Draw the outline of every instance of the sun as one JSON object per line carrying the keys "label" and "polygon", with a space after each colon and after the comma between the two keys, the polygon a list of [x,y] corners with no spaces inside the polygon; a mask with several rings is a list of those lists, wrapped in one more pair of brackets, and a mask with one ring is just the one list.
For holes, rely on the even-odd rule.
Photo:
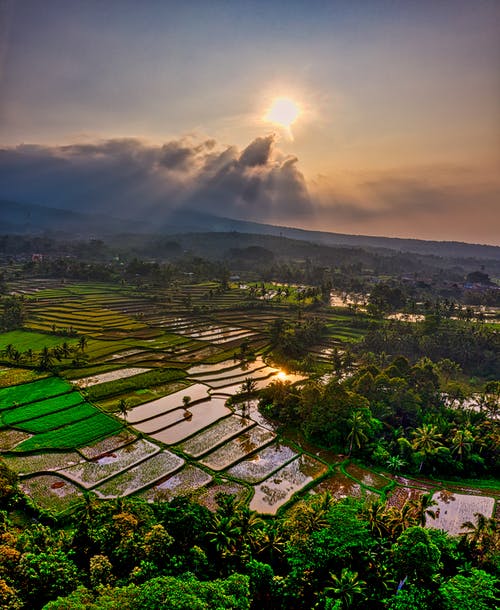
{"label": "sun", "polygon": [[298,119],[301,113],[300,107],[293,99],[286,97],[279,97],[274,99],[269,109],[265,115],[264,120],[280,126],[289,131],[294,122]]}

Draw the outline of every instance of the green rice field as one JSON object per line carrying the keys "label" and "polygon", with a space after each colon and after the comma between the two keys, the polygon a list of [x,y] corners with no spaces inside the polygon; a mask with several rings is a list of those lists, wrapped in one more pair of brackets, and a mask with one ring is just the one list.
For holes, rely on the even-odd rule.
{"label": "green rice field", "polygon": [[[281,436],[276,424],[259,412],[255,403],[245,410],[227,403],[248,376],[257,380],[260,388],[271,382],[278,369],[270,369],[268,326],[279,317],[295,321],[299,304],[305,319],[318,313],[306,311],[315,298],[307,295],[308,287],[279,285],[269,282],[259,286],[233,283],[228,291],[220,292],[218,282],[174,284],[165,290],[147,294],[128,287],[89,282],[67,283],[48,279],[13,283],[13,289],[25,296],[28,316],[25,329],[0,334],[0,351],[10,344],[20,351],[53,348],[65,341],[73,346],[85,334],[87,345],[67,358],[53,362],[57,375],[18,365],[0,368],[0,451],[20,476],[23,490],[43,507],[54,512],[66,510],[89,488],[103,499],[135,494],[150,501],[190,492],[202,503],[213,509],[217,491],[230,491],[260,512],[271,514],[284,510],[309,490],[330,489],[335,497],[377,495],[385,496],[397,483],[364,467],[344,462],[342,457],[324,458],[307,445]],[[326,336],[309,353],[321,374],[331,372],[331,352],[361,340],[369,327],[366,316],[343,309],[325,308],[320,311],[327,328]],[[253,353],[242,365],[240,349]],[[287,378],[292,382],[303,380],[291,370]],[[71,330],[73,338],[53,334]],[[86,380],[78,390],[78,379]]]}
{"label": "green rice field", "polygon": [[66,381],[57,377],[49,377],[27,384],[22,384],[4,388],[0,388],[0,410],[11,408],[15,406],[30,403],[42,399],[68,392],[74,388]]}

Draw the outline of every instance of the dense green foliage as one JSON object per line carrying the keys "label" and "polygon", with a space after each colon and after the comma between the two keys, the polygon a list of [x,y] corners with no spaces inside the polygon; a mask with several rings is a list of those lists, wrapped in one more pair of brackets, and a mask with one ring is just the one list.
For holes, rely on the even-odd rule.
{"label": "dense green foliage", "polygon": [[[343,379],[335,376],[326,382],[311,381],[304,384],[300,390],[288,383],[277,380],[261,392],[260,406],[265,414],[285,424],[298,427],[312,441],[335,450],[355,455],[376,464],[395,469],[454,475],[478,476],[488,474],[494,476],[500,473],[500,463],[498,449],[500,426],[494,418],[498,412],[500,394],[496,382],[486,384],[483,393],[474,397],[473,403],[482,406],[478,409],[461,407],[460,395],[446,397],[445,391],[449,388],[450,362],[442,361],[436,365],[424,358],[412,366],[405,357],[396,357],[384,368],[371,364],[364,365]],[[452,398],[457,404],[449,404]]]}
{"label": "dense green foliage", "polygon": [[[0,513],[0,604],[2,608],[62,610],[107,609],[137,610],[169,608],[183,610],[297,610],[347,608],[450,610],[457,607],[487,609],[498,603],[500,537],[498,529],[484,530],[482,540],[466,535],[454,539],[436,530],[427,530],[417,525],[418,503],[405,508],[380,511],[380,504],[363,504],[352,500],[336,501],[326,494],[308,497],[278,518],[264,520],[229,496],[220,496],[215,514],[186,498],[150,505],[137,500],[98,501],[87,495],[74,514],[55,524],[36,523],[22,529],[12,523],[5,512]],[[0,478],[3,492],[0,501],[4,508],[19,506],[25,501],[15,491],[15,484]]]}
{"label": "dense green foliage", "polygon": [[406,323],[393,321],[387,322],[381,327],[369,332],[359,350],[407,356],[413,361],[426,356],[435,361],[446,357],[456,362],[469,374],[494,379],[500,378],[500,333],[479,322],[452,320],[429,314],[424,322],[416,323]]}

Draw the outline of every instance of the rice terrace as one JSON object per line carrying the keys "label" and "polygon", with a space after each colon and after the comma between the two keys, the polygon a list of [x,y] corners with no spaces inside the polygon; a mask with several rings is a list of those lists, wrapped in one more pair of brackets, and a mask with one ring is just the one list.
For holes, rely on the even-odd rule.
{"label": "rice terrace", "polygon": [[[69,511],[90,491],[99,498],[117,498],[132,495],[152,500],[170,500],[179,494],[188,494],[203,504],[212,485],[219,491],[239,489],[238,496],[261,514],[277,514],[306,493],[312,494],[327,490],[337,498],[349,496],[391,501],[409,488],[430,491],[440,503],[445,489],[451,499],[457,484],[434,479],[430,483],[416,479],[403,481],[386,467],[375,471],[352,461],[349,456],[330,456],[319,448],[292,440],[283,426],[257,409],[257,393],[268,386],[300,387],[312,375],[303,370],[298,373],[281,369],[272,357],[268,330],[298,313],[304,321],[317,315],[306,310],[314,298],[304,296],[297,311],[297,298],[309,288],[259,284],[262,307],[248,309],[249,296],[255,301],[255,287],[233,282],[222,292],[218,283],[181,284],[161,295],[99,283],[76,283],[45,280],[19,281],[9,283],[13,295],[22,295],[26,316],[22,329],[0,334],[4,366],[0,373],[0,445],[6,465],[20,476],[22,489],[45,511]],[[308,353],[309,369],[327,379],[332,373],[332,353],[338,356],[364,337],[367,315],[345,306],[322,311],[326,331]],[[498,492],[493,489],[473,500],[463,520],[471,520],[475,511],[491,518]],[[441,510],[439,526],[458,534],[456,522],[448,521]],[[203,312],[209,297],[210,312]]]}

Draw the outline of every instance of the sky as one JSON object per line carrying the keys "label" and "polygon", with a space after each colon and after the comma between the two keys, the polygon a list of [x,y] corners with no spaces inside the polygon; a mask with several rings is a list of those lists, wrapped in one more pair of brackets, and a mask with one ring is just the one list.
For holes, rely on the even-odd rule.
{"label": "sky", "polygon": [[[105,211],[116,216],[137,217],[187,207],[224,216],[336,232],[500,244],[500,3],[496,0],[334,0],[282,1],[52,0],[0,0],[0,198],[86,211]],[[297,107],[298,117],[290,126],[267,120],[276,98],[286,98]]]}

